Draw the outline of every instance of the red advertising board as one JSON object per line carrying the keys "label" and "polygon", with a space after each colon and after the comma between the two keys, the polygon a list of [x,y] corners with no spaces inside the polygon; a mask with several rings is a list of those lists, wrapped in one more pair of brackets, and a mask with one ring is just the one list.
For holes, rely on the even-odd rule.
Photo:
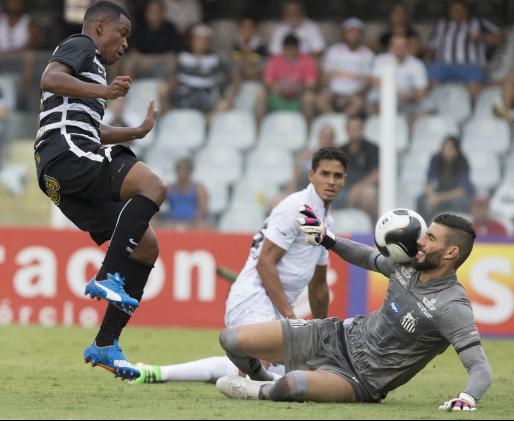
{"label": "red advertising board", "polygon": [[[44,326],[73,325],[92,327],[98,325],[106,304],[90,300],[83,295],[84,287],[100,266],[105,250],[94,246],[88,235],[78,231],[39,229],[0,229],[0,326],[12,324],[39,324]],[[149,326],[167,326],[219,328],[223,326],[225,301],[231,282],[216,275],[216,268],[221,267],[237,272],[244,266],[251,242],[251,236],[204,232],[184,232],[162,231],[158,233],[161,250],[161,255],[147,285],[143,302],[130,325]],[[514,243],[482,243],[477,244],[471,256],[458,273],[459,280],[465,286],[472,304],[479,329],[482,334],[514,336]],[[387,283],[385,277],[348,265],[333,254],[328,277],[331,294],[330,316],[343,318],[375,310],[382,305]],[[295,309],[297,316],[303,318],[310,317],[307,294],[303,293],[298,300]],[[369,242],[370,238],[361,236],[357,241]]]}
{"label": "red advertising board", "polygon": [[[98,324],[106,304],[90,300],[83,295],[84,287],[100,266],[105,250],[94,246],[87,234],[72,230],[24,229],[0,229],[0,325],[17,324],[40,324],[46,326],[63,325],[67,326],[76,325],[90,327]],[[131,325],[158,326],[207,327],[219,328],[223,326],[225,301],[231,282],[216,276],[216,267],[222,267],[237,272],[243,267],[248,255],[251,239],[250,235],[232,235],[209,232],[183,232],[162,231],[158,233],[161,254],[145,290],[145,296],[142,304],[131,321]],[[331,315],[345,318],[347,311],[346,264],[339,260],[329,274],[332,300]],[[299,300],[296,310],[299,317],[309,317],[308,299],[303,295]]]}

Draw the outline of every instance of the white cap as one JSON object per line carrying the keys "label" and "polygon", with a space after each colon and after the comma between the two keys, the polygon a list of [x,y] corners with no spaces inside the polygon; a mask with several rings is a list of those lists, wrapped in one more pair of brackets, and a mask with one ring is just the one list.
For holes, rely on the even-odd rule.
{"label": "white cap", "polygon": [[363,22],[360,19],[353,17],[347,19],[342,23],[342,27],[344,30],[349,29],[357,29],[364,30],[365,26]]}

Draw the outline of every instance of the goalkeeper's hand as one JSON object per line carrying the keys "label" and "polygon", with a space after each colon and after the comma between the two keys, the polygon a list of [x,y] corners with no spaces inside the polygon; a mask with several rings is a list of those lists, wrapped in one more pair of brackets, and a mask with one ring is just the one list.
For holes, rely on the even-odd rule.
{"label": "goalkeeper's hand", "polygon": [[476,403],[474,398],[470,395],[466,393],[460,393],[459,397],[446,402],[441,405],[439,409],[450,411],[468,411],[468,410],[472,411],[476,410]]}
{"label": "goalkeeper's hand", "polygon": [[305,241],[308,244],[315,246],[321,245],[327,249],[332,249],[336,242],[334,234],[325,228],[323,222],[319,220],[312,208],[307,205],[304,205],[299,208],[299,212],[304,216],[297,219],[300,230],[306,234]]}

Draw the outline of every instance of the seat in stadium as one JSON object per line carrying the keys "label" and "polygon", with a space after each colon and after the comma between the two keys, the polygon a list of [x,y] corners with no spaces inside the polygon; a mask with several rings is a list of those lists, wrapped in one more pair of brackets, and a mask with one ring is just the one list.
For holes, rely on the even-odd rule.
{"label": "seat in stadium", "polygon": [[264,119],[261,125],[261,130],[259,138],[259,146],[275,149],[279,148],[294,151],[299,149],[305,146],[307,138],[307,124],[303,115],[299,112],[287,111],[277,111],[267,115]]}
{"label": "seat in stadium", "polygon": [[237,149],[229,148],[212,148],[208,147],[200,151],[195,158],[194,179],[205,180],[210,179],[218,182],[225,183],[226,185],[234,183],[239,179],[243,171],[243,158],[241,154]]}
{"label": "seat in stadium", "polygon": [[412,209],[416,209],[416,199],[422,194],[426,184],[429,164],[432,155],[430,152],[422,151],[418,151],[410,150],[401,160],[399,182],[397,188],[397,203],[399,207],[404,207]]}
{"label": "seat in stadium", "polygon": [[264,211],[257,207],[253,206],[244,207],[239,207],[229,208],[222,216],[219,223],[218,228],[221,232],[242,233],[257,233],[262,227],[265,219],[265,215]]}
{"label": "seat in stadium", "polygon": [[158,122],[158,132],[156,145],[164,154],[166,151],[189,150],[194,150],[200,147],[204,142],[206,135],[206,123],[204,115],[199,111],[191,109],[179,109],[169,111],[162,116]]}
{"label": "seat in stadium", "polygon": [[227,147],[241,150],[245,150],[249,148],[254,144],[256,137],[256,128],[254,116],[248,112],[240,110],[230,110],[225,112],[218,114],[213,121],[208,138],[208,147],[213,148],[223,148]]}
{"label": "seat in stadium", "polygon": [[344,209],[338,210],[332,212],[332,216],[334,219],[334,224],[331,231],[340,235],[347,234],[368,234],[373,232],[374,227],[370,216],[365,212],[359,209],[353,208],[348,208]]}
{"label": "seat in stadium", "polygon": [[470,97],[465,85],[451,83],[435,87],[432,93],[435,104],[439,114],[450,117],[460,123],[467,119],[471,114],[471,102]]}
{"label": "seat in stadium", "polygon": [[[409,129],[406,117],[400,114],[397,117],[395,129],[396,149],[398,151],[405,151],[409,145]],[[374,115],[367,119],[364,126],[365,137],[370,141],[380,146],[380,116]]]}
{"label": "seat in stadium", "polygon": [[429,115],[420,118],[414,125],[412,138],[411,151],[415,151],[421,153],[436,153],[440,148],[445,137],[449,135],[458,136],[459,132],[458,126],[455,120],[439,115]]}
{"label": "seat in stadium", "polygon": [[251,113],[255,113],[257,98],[260,92],[261,92],[265,89],[263,84],[258,81],[244,81],[241,85],[234,101],[234,109],[246,111]]}
{"label": "seat in stadium", "polygon": [[136,79],[132,84],[130,89],[125,99],[125,103],[123,115],[124,119],[131,122],[136,121],[140,124],[146,114],[149,103],[154,99],[158,110],[160,106],[159,99],[159,79]]}
{"label": "seat in stadium", "polygon": [[234,187],[232,198],[233,205],[240,203],[248,203],[257,206],[266,207],[268,201],[274,197],[279,191],[278,185],[271,183],[265,178],[248,176],[244,176]]}
{"label": "seat in stadium", "polygon": [[477,190],[484,193],[488,193],[497,186],[501,180],[501,171],[500,159],[496,153],[481,152],[479,153],[474,153],[466,154],[470,165],[471,181]]}
{"label": "seat in stadium", "polygon": [[171,184],[176,180],[175,165],[178,160],[184,158],[191,158],[190,153],[186,150],[168,151],[167,153],[163,153],[158,147],[149,147],[144,154],[144,161],[158,176],[162,178],[164,182]]}
{"label": "seat in stadium", "polygon": [[223,212],[227,207],[229,203],[229,193],[227,184],[212,178],[207,178],[209,179],[197,180],[204,185],[207,191],[208,195],[208,211],[213,214],[217,215]]}
{"label": "seat in stadium", "polygon": [[503,154],[509,150],[511,143],[510,127],[504,120],[493,117],[487,118],[474,118],[466,123],[463,130],[462,147],[464,151],[468,153],[477,152],[493,152],[499,154]]}
{"label": "seat in stadium", "polygon": [[506,178],[505,179],[495,192],[491,200],[490,205],[491,212],[496,215],[502,215],[506,218],[510,220],[514,220],[514,189],[512,184],[513,180]]}
{"label": "seat in stadium", "polygon": [[347,136],[346,123],[347,119],[345,114],[341,113],[327,113],[316,117],[312,123],[311,128],[309,144],[310,149],[317,149],[319,133],[321,129],[324,125],[330,125],[335,131],[335,142],[337,146],[341,146],[347,143]]}
{"label": "seat in stadium", "polygon": [[502,103],[501,94],[501,87],[496,86],[483,89],[478,96],[476,102],[473,115],[476,117],[494,117],[493,106]]}
{"label": "seat in stadium", "polygon": [[13,110],[16,108],[17,96],[17,87],[16,89],[18,77],[17,75],[3,74],[0,77],[0,88],[3,94],[3,101],[5,105],[6,105],[8,109]]}
{"label": "seat in stadium", "polygon": [[269,148],[262,146],[251,152],[247,159],[247,165],[246,178],[257,177],[267,181],[272,185],[283,185],[289,181],[293,173],[294,165],[294,161],[292,153],[283,149],[279,149]]}

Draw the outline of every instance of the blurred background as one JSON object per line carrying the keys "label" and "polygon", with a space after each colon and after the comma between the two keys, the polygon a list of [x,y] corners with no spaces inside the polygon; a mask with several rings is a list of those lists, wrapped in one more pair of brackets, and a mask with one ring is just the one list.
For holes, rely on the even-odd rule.
{"label": "blurred background", "polygon": [[[397,112],[392,123],[394,128],[396,191],[392,206],[415,209],[428,219],[447,210],[472,220],[486,244],[474,254],[488,261],[485,272],[477,272],[483,261],[470,262],[465,281],[479,291],[497,291],[475,296],[475,307],[483,310],[482,319],[503,327],[492,332],[514,334],[513,240],[514,236],[514,156],[512,126],[514,98],[514,0],[447,0],[327,0],[323,1],[235,0],[121,0],[134,18],[128,53],[110,70],[109,77],[130,74],[134,82],[126,98],[109,103],[104,123],[129,127],[142,123],[149,100],[156,99],[161,114],[153,131],[144,139],[132,143],[133,150],[170,185],[166,203],[154,224],[160,227],[164,253],[146,297],[153,300],[169,287],[176,302],[188,303],[192,296],[205,303],[218,300],[211,316],[202,319],[196,311],[183,319],[196,316],[199,325],[220,325],[225,287],[219,293],[212,285],[217,274],[230,279],[224,269],[237,273],[243,265],[251,235],[260,229],[268,212],[284,197],[307,186],[312,153],[321,146],[334,145],[348,152],[351,162],[346,186],[334,204],[335,231],[342,234],[370,236],[379,213],[381,134],[380,86],[389,64],[393,60]],[[38,120],[40,77],[54,48],[66,37],[81,30],[82,17],[91,0],[1,0],[0,7],[0,244],[1,281],[12,280],[5,293],[11,307],[34,297],[63,300],[61,293],[79,299],[79,285],[102,257],[91,250],[86,234],[73,232],[73,227],[37,188],[33,160],[33,142]],[[359,290],[363,299],[351,301],[345,285],[337,313],[343,315],[367,310],[382,289]],[[51,323],[94,325],[96,316],[58,307],[39,319]],[[23,318],[18,307],[10,320],[35,322],[34,315]],[[357,285],[362,276],[351,272],[350,285]],[[52,249],[50,261],[37,247]],[[348,274],[346,268],[338,272],[341,280]],[[177,243],[191,251],[182,255]],[[235,250],[226,245],[237,237]],[[59,289],[68,282],[66,294]],[[198,277],[200,286],[190,285]]]}

